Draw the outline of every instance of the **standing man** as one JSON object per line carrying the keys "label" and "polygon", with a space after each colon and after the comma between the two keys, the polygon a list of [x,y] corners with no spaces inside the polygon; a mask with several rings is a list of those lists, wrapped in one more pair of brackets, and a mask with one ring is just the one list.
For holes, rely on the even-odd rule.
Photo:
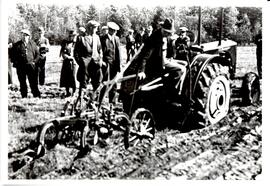
{"label": "standing man", "polygon": [[22,98],[26,98],[27,96],[27,91],[28,93],[26,79],[27,77],[31,88],[31,91],[34,97],[40,97],[40,92],[38,88],[37,69],[37,64],[39,60],[39,53],[38,48],[35,43],[35,42],[30,39],[30,31],[25,29],[21,31],[22,35],[22,39],[14,44],[12,54],[12,61],[17,70],[17,73],[20,85],[20,90]]}
{"label": "standing man", "polygon": [[257,46],[256,51],[257,65],[258,73],[261,80],[262,78],[262,30],[260,29],[258,33],[255,37],[255,43]]}
{"label": "standing man", "polygon": [[183,60],[186,61],[188,60],[187,57],[188,56],[190,60],[190,52],[188,55],[187,52],[189,51],[190,45],[190,39],[187,35],[187,33],[188,29],[185,27],[180,27],[179,30],[180,30],[180,34],[178,38],[176,39],[175,44],[175,59]]}
{"label": "standing man", "polygon": [[[118,36],[116,36],[116,32],[119,30],[119,26],[115,23],[113,22],[109,22],[107,23],[108,29],[108,34],[102,38],[101,45],[102,43],[103,56],[103,60],[106,64],[106,68],[104,69],[103,70],[104,76],[104,80],[110,79],[110,80],[114,78],[116,76],[117,72],[120,72],[121,57],[120,48],[120,40]],[[116,84],[112,89],[109,94],[109,101],[111,102],[114,100],[116,92]]]}
{"label": "standing man", "polygon": [[94,20],[90,20],[92,21],[89,21],[86,27],[87,32],[85,36],[81,36],[76,42],[74,48],[74,55],[75,59],[79,66],[77,74],[77,79],[80,83],[80,91],[86,87],[91,77],[91,81],[93,88],[93,90],[96,90],[100,84],[102,80],[102,72],[101,67],[102,63],[101,58],[102,60],[102,51],[100,39],[96,32],[97,32],[97,29],[100,24]]}
{"label": "standing man", "polygon": [[135,40],[133,36],[133,32],[135,32],[131,29],[128,30],[128,35],[126,37],[126,47],[127,59],[127,63],[131,58],[132,57],[133,57],[135,53]]}
{"label": "standing man", "polygon": [[143,42],[144,44],[151,35],[153,30],[153,29],[152,25],[149,25],[146,29],[145,33],[143,35]]}
{"label": "standing man", "polygon": [[50,47],[49,40],[44,36],[45,32],[45,31],[43,27],[39,27],[38,30],[38,37],[36,41],[35,41],[38,47],[39,47],[40,59],[38,63],[38,77],[39,83],[40,85],[44,85],[45,81],[45,68],[46,58],[46,54],[49,50],[49,45]]}
{"label": "standing man", "polygon": [[135,37],[135,44],[137,51],[143,43],[143,36],[145,32],[144,26],[143,28],[142,26],[136,34]]}
{"label": "standing man", "polygon": [[106,26],[102,26],[101,31],[100,37],[102,38],[103,37],[107,35],[108,33],[108,26],[104,25]]}

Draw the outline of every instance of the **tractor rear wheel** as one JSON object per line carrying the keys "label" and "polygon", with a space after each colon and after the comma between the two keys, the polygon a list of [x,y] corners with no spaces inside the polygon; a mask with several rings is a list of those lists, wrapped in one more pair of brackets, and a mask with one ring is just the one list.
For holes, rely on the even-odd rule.
{"label": "tractor rear wheel", "polygon": [[196,123],[203,127],[207,126],[210,124],[214,124],[218,122],[228,114],[230,103],[230,98],[231,94],[230,89],[229,72],[229,68],[220,64],[216,63],[209,63],[202,72],[194,91],[194,96],[193,98],[195,102],[193,106],[193,111],[192,118],[196,120]]}

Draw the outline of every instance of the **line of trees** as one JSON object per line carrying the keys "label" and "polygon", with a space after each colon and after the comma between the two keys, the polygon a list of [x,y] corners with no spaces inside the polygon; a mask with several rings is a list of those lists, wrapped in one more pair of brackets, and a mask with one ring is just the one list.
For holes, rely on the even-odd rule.
{"label": "line of trees", "polygon": [[[16,9],[15,14],[9,15],[8,20],[9,37],[14,41],[19,40],[19,31],[24,28],[28,28],[32,33],[34,38],[38,26],[42,26],[46,29],[46,34],[52,44],[58,44],[65,36],[67,31],[71,29],[75,29],[86,24],[89,20],[93,19],[100,22],[102,27],[104,25],[109,21],[115,21],[120,27],[118,34],[120,37],[125,35],[128,29],[131,28],[137,30],[141,27],[145,27],[150,24],[153,20],[161,20],[168,16],[175,20],[175,27],[177,31],[180,26],[185,26],[196,33],[198,29],[198,11],[199,7],[186,7],[172,6],[164,7],[158,6],[151,9],[134,7],[127,5],[124,7],[119,7],[112,5],[98,9],[95,5],[81,6],[83,5],[71,6],[44,5],[38,4],[27,4],[21,3],[16,5]],[[258,31],[262,26],[262,9],[257,7],[223,7],[224,14],[223,33],[224,37],[234,40],[240,44],[250,44]],[[202,42],[209,42],[217,39],[219,31],[219,25],[220,7],[202,7]]]}

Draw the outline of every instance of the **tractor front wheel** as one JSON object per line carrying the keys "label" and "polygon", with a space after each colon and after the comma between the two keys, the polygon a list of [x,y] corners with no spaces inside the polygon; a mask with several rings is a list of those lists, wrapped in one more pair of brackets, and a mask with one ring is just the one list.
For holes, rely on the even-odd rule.
{"label": "tractor front wheel", "polygon": [[127,126],[125,133],[124,139],[125,147],[127,148],[130,146],[135,146],[144,139],[146,139],[150,140],[154,139],[155,133],[155,121],[151,112],[148,110],[144,108],[137,108],[133,114],[132,114],[130,126]]}

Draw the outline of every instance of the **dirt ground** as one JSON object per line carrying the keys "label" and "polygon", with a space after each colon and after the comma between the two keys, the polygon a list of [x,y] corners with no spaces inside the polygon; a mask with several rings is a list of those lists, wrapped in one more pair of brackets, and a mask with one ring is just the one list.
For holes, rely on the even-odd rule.
{"label": "dirt ground", "polygon": [[[46,70],[47,74],[46,85],[40,87],[42,99],[34,98],[21,99],[16,75],[14,70],[14,84],[9,87],[8,107],[9,135],[8,150],[9,154],[8,165],[8,173],[9,179],[109,179],[113,178],[120,179],[168,179],[177,178],[185,180],[251,180],[258,179],[262,171],[262,114],[261,103],[249,106],[239,106],[239,98],[233,95],[231,107],[228,115],[218,123],[205,128],[186,133],[182,133],[177,130],[165,129],[156,132],[155,138],[151,141],[145,141],[137,146],[131,147],[127,150],[124,148],[122,134],[117,132],[107,139],[90,148],[85,156],[81,157],[77,148],[61,145],[57,145],[43,156],[22,166],[22,155],[19,150],[27,149],[36,138],[38,132],[43,122],[58,116],[66,100],[62,97],[64,90],[59,87],[59,78],[61,63],[57,57],[59,48],[55,47],[48,58]],[[256,72],[255,47],[238,47],[237,77],[241,77],[247,72],[252,71]],[[238,78],[230,83],[236,89],[241,86],[241,80]]]}

